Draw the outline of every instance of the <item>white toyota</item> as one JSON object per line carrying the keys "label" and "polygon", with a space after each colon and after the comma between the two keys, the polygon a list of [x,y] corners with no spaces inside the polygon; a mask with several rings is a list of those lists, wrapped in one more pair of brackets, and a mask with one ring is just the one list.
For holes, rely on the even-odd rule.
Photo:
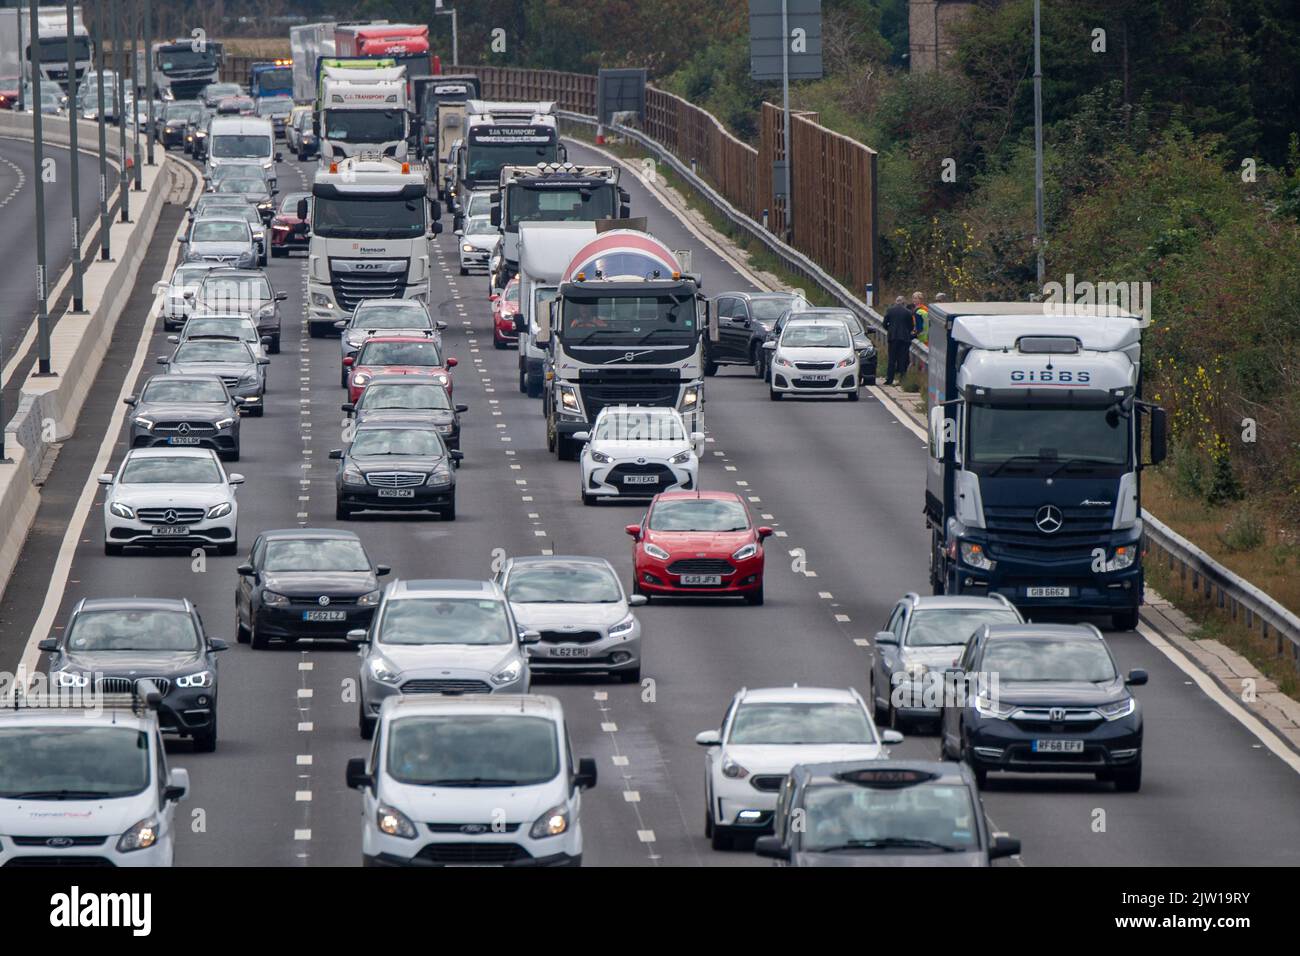
{"label": "white toyota", "polygon": [[886,745],[901,743],[904,737],[896,731],[878,732],[863,698],[854,690],[794,686],[740,691],[734,697],[719,729],[698,733],[696,743],[707,748],[705,759],[706,814],[705,835],[710,838],[714,849],[729,849],[736,834],[767,832],[771,827],[779,792],[787,776],[795,765],[887,758]]}
{"label": "white toyota", "polygon": [[129,450],[118,472],[99,475],[99,483],[106,487],[103,505],[105,555],[120,555],[126,546],[215,546],[219,555],[236,554],[238,508],[234,487],[243,483],[244,477],[236,472],[227,475],[215,451],[205,448],[154,447]]}
{"label": "white toyota", "polygon": [[582,502],[591,506],[601,497],[651,497],[667,490],[694,490],[697,486],[699,460],[697,448],[705,439],[704,433],[687,431],[680,413],[672,407],[608,406],[601,410],[591,431],[576,432],[574,440],[586,443],[580,458]]}
{"label": "white toyota", "polygon": [[859,359],[851,335],[841,319],[793,318],[786,322],[779,339],[765,342],[762,347],[771,352],[770,399],[779,400],[786,394],[813,395],[846,395],[849,401],[858,401],[860,397]]}

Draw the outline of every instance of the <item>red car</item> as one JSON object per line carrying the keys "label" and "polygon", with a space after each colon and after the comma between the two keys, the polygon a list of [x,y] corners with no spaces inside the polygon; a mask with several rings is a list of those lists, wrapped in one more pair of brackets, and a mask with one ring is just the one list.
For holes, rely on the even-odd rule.
{"label": "red car", "polygon": [[512,344],[517,345],[519,337],[514,325],[513,314],[520,311],[520,278],[516,276],[510,280],[502,291],[491,296],[493,317],[493,342],[496,349],[506,349]]}
{"label": "red car", "polygon": [[0,109],[17,110],[19,95],[19,85],[20,81],[18,77],[2,77],[0,81]]}
{"label": "red car", "polygon": [[763,604],[764,540],[774,533],[770,527],[755,527],[744,500],[736,493],[716,491],[674,491],[661,493],[654,498],[641,524],[627,525],[626,532],[634,538],[634,593],[650,596],[706,595],[743,597],[751,606]]}
{"label": "red car", "polygon": [[270,248],[272,257],[287,256],[292,249],[308,250],[310,244],[309,219],[298,218],[297,207],[300,200],[307,199],[310,211],[310,194],[296,191],[285,196],[270,223]]}
{"label": "red car", "polygon": [[349,400],[354,403],[358,401],[365,386],[374,375],[427,375],[446,387],[449,398],[452,391],[452,382],[449,370],[457,365],[457,358],[442,358],[438,343],[430,336],[399,335],[395,336],[377,336],[367,339],[356,356],[345,357],[342,363],[350,369],[348,380]]}

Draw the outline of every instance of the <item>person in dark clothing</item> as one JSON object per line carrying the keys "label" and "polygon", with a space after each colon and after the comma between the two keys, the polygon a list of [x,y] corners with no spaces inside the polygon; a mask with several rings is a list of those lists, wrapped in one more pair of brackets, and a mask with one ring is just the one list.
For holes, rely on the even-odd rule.
{"label": "person in dark clothing", "polygon": [[884,317],[888,347],[887,371],[885,384],[894,385],[896,374],[900,384],[909,363],[909,353],[911,340],[915,334],[913,313],[907,308],[903,296],[898,296],[893,304],[887,311]]}

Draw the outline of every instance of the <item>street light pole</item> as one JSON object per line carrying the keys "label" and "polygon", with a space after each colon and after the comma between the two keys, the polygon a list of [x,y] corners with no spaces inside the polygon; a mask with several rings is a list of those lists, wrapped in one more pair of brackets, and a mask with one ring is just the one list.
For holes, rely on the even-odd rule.
{"label": "street light pole", "polygon": [[781,12],[782,16],[782,76],[783,98],[783,128],[785,171],[785,241],[793,241],[794,218],[793,213],[793,174],[790,107],[789,100],[789,66],[790,38],[788,20],[788,0],[782,0]]}
{"label": "street light pole", "polygon": [[97,65],[96,80],[98,110],[97,115],[99,155],[100,210],[101,226],[100,230],[101,250],[101,260],[111,261],[110,236],[111,219],[108,202],[107,157],[107,140],[105,114],[105,76],[104,33],[101,19],[97,17],[95,41]]}
{"label": "street light pole", "polygon": [[155,145],[156,119],[154,113],[154,94],[152,52],[153,33],[152,24],[152,0],[144,0],[144,31],[143,48],[146,61],[146,87],[148,95],[147,161],[150,166],[156,165],[155,160]]}
{"label": "street light pole", "polygon": [[69,113],[69,145],[71,188],[72,263],[73,275],[72,312],[84,312],[83,297],[83,270],[80,248],[80,172],[78,142],[78,125],[79,119],[77,105],[79,82],[76,72],[76,61],[73,30],[74,12],[73,0],[66,0],[66,27]]}
{"label": "street light pole", "polygon": [[1037,259],[1036,268],[1038,292],[1042,292],[1045,276],[1045,243],[1043,146],[1040,35],[1040,0],[1034,0],[1034,75],[1035,167],[1036,245]]}
{"label": "street light pole", "polygon": [[[51,375],[50,360],[50,330],[47,295],[47,281],[46,232],[45,228],[43,114],[41,107],[41,79],[38,59],[40,55],[39,44],[38,8],[35,2],[30,2],[30,54],[32,81],[34,178],[37,270],[38,376]],[[75,156],[72,160],[75,169]]]}
{"label": "street light pole", "polygon": [[126,0],[130,5],[131,13],[129,27],[130,31],[129,62],[131,74],[132,106],[131,106],[133,166],[133,189],[139,192],[142,188],[141,152],[139,130],[139,114],[140,80],[139,61],[137,55],[137,36],[139,32],[139,0]]}

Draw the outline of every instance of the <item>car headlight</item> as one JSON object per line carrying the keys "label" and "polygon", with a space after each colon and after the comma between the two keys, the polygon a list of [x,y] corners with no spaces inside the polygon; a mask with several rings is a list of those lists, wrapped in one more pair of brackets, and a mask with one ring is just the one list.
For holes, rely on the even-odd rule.
{"label": "car headlight", "polygon": [[738,561],[750,558],[757,554],[758,548],[756,543],[751,542],[743,546],[732,554],[732,559]]}
{"label": "car headlight", "polygon": [[445,464],[438,464],[429,475],[426,481],[427,486],[437,486],[449,484],[452,479],[450,468]]}
{"label": "car headlight", "polygon": [[1096,708],[1106,720],[1113,721],[1132,714],[1136,709],[1136,699],[1130,696],[1123,700],[1103,705]]}
{"label": "car headlight", "polygon": [[438,384],[443,385],[447,385],[449,382],[449,376],[444,373],[438,373],[433,376],[434,381]]}
{"label": "car headlight", "polygon": [[407,839],[414,839],[417,835],[417,831],[410,819],[397,809],[385,803],[380,803],[376,809],[376,824],[380,831],[387,835]]}
{"label": "car headlight", "polygon": [[499,685],[504,685],[512,683],[518,680],[522,673],[522,661],[515,660],[500,671],[490,677],[492,683]]}
{"label": "car headlight", "polygon": [[55,685],[60,688],[87,688],[90,684],[90,678],[88,675],[64,671],[58,671],[53,674]]}
{"label": "car headlight", "polygon": [[847,368],[852,366],[856,360],[856,356],[853,358],[846,358],[839,361],[836,366],[838,368]]}
{"label": "car headlight", "polygon": [[400,672],[392,668],[387,661],[379,657],[375,657],[370,660],[369,665],[370,674],[375,679],[384,683],[395,684],[399,678]]}
{"label": "car headlight", "polygon": [[215,684],[215,675],[210,671],[205,670],[193,674],[182,676],[176,679],[176,685],[179,687],[210,687]]}
{"label": "car headlight", "polygon": [[369,380],[370,376],[368,373],[362,372],[353,373],[351,380],[351,384],[358,386],[362,386]]}
{"label": "car headlight", "polygon": [[212,519],[223,517],[231,513],[233,505],[229,502],[223,502],[209,508],[207,512],[207,518]]}
{"label": "car headlight", "polygon": [[743,779],[749,775],[749,771],[741,765],[736,762],[729,756],[724,758],[722,766],[722,774],[731,779]]}
{"label": "car headlight", "polygon": [[257,383],[258,379],[258,372],[256,368],[253,368],[242,374],[239,380],[239,384],[244,385],[252,385]]}
{"label": "car headlight", "polygon": [[232,426],[236,419],[232,417],[226,417],[215,422],[214,427],[219,430]]}
{"label": "car headlight", "polygon": [[367,607],[375,606],[378,604],[382,594],[381,590],[377,589],[360,596],[357,600],[358,606]]}
{"label": "car headlight", "polygon": [[160,828],[157,819],[149,817],[137,822],[124,832],[117,842],[117,849],[120,853],[150,848],[157,842]]}
{"label": "car headlight", "polygon": [[999,719],[1007,719],[1016,709],[1016,705],[1001,704],[985,694],[980,694],[975,698],[974,705],[976,712],[983,717]]}
{"label": "car headlight", "polygon": [[668,560],[670,556],[665,550],[652,543],[647,542],[643,546],[645,553],[659,560]]}
{"label": "car headlight", "polygon": [[446,435],[450,435],[454,429],[454,425],[450,423],[440,424],[435,425],[435,428],[439,434]]}
{"label": "car headlight", "polygon": [[264,606],[276,608],[289,606],[289,597],[270,590],[263,590],[262,595],[262,602]]}
{"label": "car headlight", "polygon": [[343,481],[347,484],[365,484],[365,478],[358,468],[350,464],[344,467],[343,474]]}
{"label": "car headlight", "polygon": [[681,410],[693,409],[698,405],[700,398],[700,390],[699,386],[691,386],[684,390],[680,406]]}
{"label": "car headlight", "polygon": [[323,293],[315,292],[311,292],[311,305],[332,308],[333,308],[333,303],[329,296]]}
{"label": "car headlight", "polygon": [[912,678],[919,678],[924,676],[929,670],[928,665],[919,661],[914,661],[903,659],[901,662],[902,669]]}
{"label": "car headlight", "polygon": [[530,839],[539,839],[564,834],[569,828],[570,819],[568,807],[562,805],[557,805],[544,812],[533,824],[529,832]]}
{"label": "car headlight", "polygon": [[1130,567],[1134,562],[1137,556],[1137,545],[1115,547],[1112,558],[1105,563],[1104,570],[1108,572],[1121,570]]}
{"label": "car headlight", "polygon": [[793,363],[783,357],[778,356],[774,362],[775,365],[785,367],[793,367]]}
{"label": "car headlight", "polygon": [[269,201],[264,202],[260,202],[256,204],[259,210],[269,210],[273,208],[273,204]]}
{"label": "car headlight", "polygon": [[596,450],[592,450],[589,452],[591,458],[594,462],[603,464],[612,462],[612,457],[602,452]]}
{"label": "car headlight", "polygon": [[466,243],[462,245],[462,252],[473,252],[475,248],[473,245]]}
{"label": "car headlight", "polygon": [[109,507],[110,513],[118,517],[130,520],[135,518],[135,514],[132,508],[121,503],[115,501],[110,503]]}
{"label": "car headlight", "polygon": [[146,430],[152,430],[154,423],[153,421],[142,417],[136,417],[134,420],[134,424]]}
{"label": "car headlight", "polygon": [[609,628],[608,633],[609,637],[617,637],[631,632],[635,624],[635,617],[630,613],[620,621]]}
{"label": "car headlight", "polygon": [[982,544],[975,542],[961,541],[961,554],[963,562],[975,568],[986,570],[991,570],[996,563],[987,557]]}
{"label": "car headlight", "polygon": [[669,460],[671,464],[684,464],[689,463],[693,455],[692,450],[687,450],[671,457]]}

